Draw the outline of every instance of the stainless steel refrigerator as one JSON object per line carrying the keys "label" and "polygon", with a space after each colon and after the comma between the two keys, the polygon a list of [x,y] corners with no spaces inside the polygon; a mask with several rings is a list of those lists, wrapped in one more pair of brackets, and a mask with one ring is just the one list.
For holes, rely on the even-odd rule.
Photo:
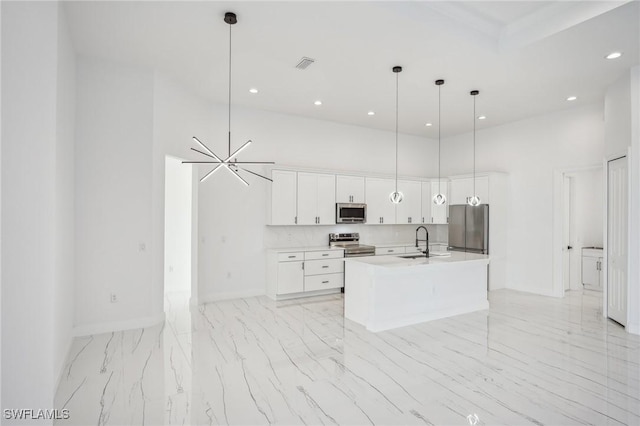
{"label": "stainless steel refrigerator", "polygon": [[461,205],[449,205],[449,224],[448,229],[449,237],[448,244],[450,250],[471,252],[483,254],[489,254],[489,205],[483,204],[474,207],[465,204]]}

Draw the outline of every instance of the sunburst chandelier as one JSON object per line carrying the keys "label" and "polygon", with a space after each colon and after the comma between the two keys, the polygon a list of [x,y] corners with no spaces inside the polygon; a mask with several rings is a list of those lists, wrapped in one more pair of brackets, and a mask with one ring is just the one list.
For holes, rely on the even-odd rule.
{"label": "sunburst chandelier", "polygon": [[259,177],[268,181],[272,182],[272,179],[256,173],[241,166],[242,165],[272,164],[275,162],[265,161],[237,161],[236,156],[250,145],[253,141],[249,140],[239,148],[231,153],[231,73],[232,46],[231,42],[232,26],[237,23],[237,17],[235,13],[226,11],[224,20],[229,26],[229,62],[228,85],[228,155],[224,160],[216,154],[194,135],[192,139],[205,151],[193,148],[190,149],[211,159],[206,161],[182,161],[186,164],[210,164],[215,166],[199,180],[203,182],[220,169],[226,169],[234,176],[241,181],[244,185],[249,186],[249,184],[239,173],[240,170]]}

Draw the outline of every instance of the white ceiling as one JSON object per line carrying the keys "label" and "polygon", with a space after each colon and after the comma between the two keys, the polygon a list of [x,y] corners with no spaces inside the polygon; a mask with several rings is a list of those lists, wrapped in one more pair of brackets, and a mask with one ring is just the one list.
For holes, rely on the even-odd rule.
{"label": "white ceiling", "polygon": [[[227,2],[185,1],[161,2],[68,2],[64,6],[77,53],[158,70],[178,80],[185,86],[217,102],[226,103],[229,26],[222,21],[225,11],[236,11],[239,23],[233,27],[233,104],[388,130],[395,129],[395,76],[390,69],[397,64],[405,69],[399,76],[400,96],[399,131],[437,138],[437,89],[433,81],[441,77],[447,81],[442,88],[442,135],[447,136],[469,131],[473,125],[471,89],[479,89],[478,113],[489,117],[477,123],[479,129],[602,100],[606,87],[639,61],[639,33],[640,11],[638,2],[531,2]],[[305,71],[293,68],[303,55],[318,61]],[[603,56],[616,49],[625,52],[619,60],[605,60]],[[255,86],[261,91],[253,96],[247,90]],[[569,94],[579,98],[571,103],[565,100]],[[315,99],[322,99],[323,106],[313,106]],[[434,127],[424,127],[425,122],[434,122]],[[369,110],[376,111],[375,116],[367,116]]]}

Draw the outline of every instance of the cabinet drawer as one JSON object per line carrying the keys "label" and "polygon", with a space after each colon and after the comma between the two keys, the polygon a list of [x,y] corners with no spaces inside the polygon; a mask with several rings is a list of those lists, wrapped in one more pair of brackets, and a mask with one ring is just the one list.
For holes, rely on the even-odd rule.
{"label": "cabinet drawer", "polygon": [[305,260],[313,260],[325,259],[344,258],[344,250],[328,250],[326,251],[321,251],[305,252]]}
{"label": "cabinet drawer", "polygon": [[304,270],[305,277],[306,276],[323,274],[342,273],[344,270],[344,261],[341,259],[331,259],[327,260],[321,260],[305,261]]}
{"label": "cabinet drawer", "polygon": [[331,274],[310,276],[305,277],[304,284],[304,291],[311,291],[327,289],[340,288],[344,286],[343,275],[342,273],[335,273]]}
{"label": "cabinet drawer", "polygon": [[304,252],[290,252],[288,253],[279,253],[278,256],[278,261],[280,262],[295,261],[300,261],[304,259]]}
{"label": "cabinet drawer", "polygon": [[375,255],[387,255],[404,254],[406,253],[405,248],[406,247],[398,246],[396,247],[386,247],[378,248],[376,247],[375,251]]}

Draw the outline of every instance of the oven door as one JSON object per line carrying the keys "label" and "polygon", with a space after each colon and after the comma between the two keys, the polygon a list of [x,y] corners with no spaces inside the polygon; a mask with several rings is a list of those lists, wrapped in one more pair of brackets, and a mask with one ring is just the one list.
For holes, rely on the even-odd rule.
{"label": "oven door", "polygon": [[344,203],[336,203],[336,223],[366,223],[366,204]]}

